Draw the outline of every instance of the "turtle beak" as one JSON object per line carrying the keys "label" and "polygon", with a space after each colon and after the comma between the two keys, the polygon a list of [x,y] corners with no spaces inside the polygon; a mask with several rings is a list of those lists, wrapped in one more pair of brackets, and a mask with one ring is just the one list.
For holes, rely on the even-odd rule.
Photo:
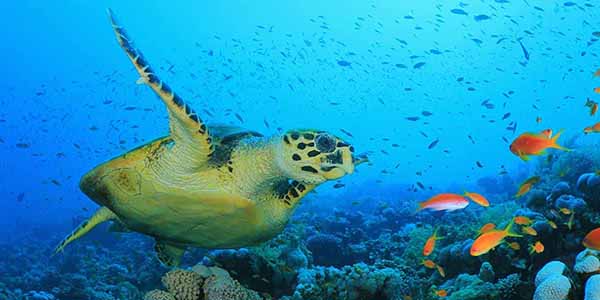
{"label": "turtle beak", "polygon": [[352,174],[354,171],[354,160],[351,153],[349,149],[345,148],[342,148],[326,156],[323,163],[322,162],[321,169],[326,172],[323,175],[327,180],[336,179],[348,174]]}
{"label": "turtle beak", "polygon": [[368,157],[366,153],[362,153],[352,157],[352,161],[355,166],[369,161]]}

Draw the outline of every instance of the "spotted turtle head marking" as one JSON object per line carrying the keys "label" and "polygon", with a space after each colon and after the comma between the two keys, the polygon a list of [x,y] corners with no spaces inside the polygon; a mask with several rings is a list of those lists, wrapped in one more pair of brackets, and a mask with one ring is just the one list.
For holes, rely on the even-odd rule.
{"label": "spotted turtle head marking", "polygon": [[278,156],[278,164],[283,169],[287,176],[300,182],[317,184],[325,181],[339,178],[347,174],[353,173],[355,167],[353,156],[354,148],[347,142],[327,132],[314,130],[292,130],[285,133],[281,138]]}

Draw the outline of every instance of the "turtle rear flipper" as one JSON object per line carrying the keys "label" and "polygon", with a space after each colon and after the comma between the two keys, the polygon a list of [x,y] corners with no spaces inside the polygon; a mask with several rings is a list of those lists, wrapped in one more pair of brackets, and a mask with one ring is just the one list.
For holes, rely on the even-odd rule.
{"label": "turtle rear flipper", "polygon": [[174,267],[179,265],[182,257],[185,251],[185,247],[173,244],[157,239],[155,243],[155,249],[157,257],[162,264],[169,267]]}
{"label": "turtle rear flipper", "polygon": [[108,9],[108,14],[116,37],[119,44],[132,62],[135,68],[141,77],[139,81],[150,86],[163,102],[167,108],[169,116],[169,122],[170,134],[175,142],[172,158],[178,162],[177,165],[184,167],[188,167],[193,170],[204,165],[210,158],[214,149],[212,143],[207,126],[203,122],[189,105],[184,102],[181,98],[172,91],[168,85],[160,80],[154,72],[139,50],[133,47],[131,39],[130,39],[122,26],[118,25],[110,9]]}
{"label": "turtle rear flipper", "polygon": [[96,226],[101,223],[110,220],[117,219],[116,215],[106,207],[102,207],[96,211],[93,216],[79,225],[73,232],[63,239],[55,249],[54,254],[61,252],[67,245],[86,234],[90,231]]}

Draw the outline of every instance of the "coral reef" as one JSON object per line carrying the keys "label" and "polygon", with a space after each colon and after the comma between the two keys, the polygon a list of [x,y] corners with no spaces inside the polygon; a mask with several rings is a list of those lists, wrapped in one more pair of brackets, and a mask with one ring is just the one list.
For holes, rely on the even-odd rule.
{"label": "coral reef", "polygon": [[227,300],[231,299],[242,300],[260,300],[262,299],[257,292],[246,289],[235,280],[230,277],[228,272],[220,268],[214,267],[207,267],[203,265],[196,265],[191,271],[187,270],[179,269],[172,270],[165,274],[162,279],[163,284],[168,291],[157,290],[153,290],[149,292],[144,296],[144,300]]}
{"label": "coral reef", "polygon": [[333,267],[319,267],[301,270],[298,279],[298,284],[292,296],[283,298],[290,300],[315,299],[313,300],[328,299],[345,299],[349,300],[368,299],[379,299],[400,300],[405,295],[409,295],[410,291],[410,287],[409,280],[401,270],[388,268],[377,268],[361,263],[351,266],[346,266],[341,269]]}

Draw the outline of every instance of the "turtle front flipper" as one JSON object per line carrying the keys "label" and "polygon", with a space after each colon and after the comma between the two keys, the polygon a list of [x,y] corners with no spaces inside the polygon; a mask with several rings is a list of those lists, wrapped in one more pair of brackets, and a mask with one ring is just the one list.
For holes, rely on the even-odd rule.
{"label": "turtle front flipper", "polygon": [[280,195],[280,199],[284,202],[285,205],[291,208],[294,208],[304,196],[305,196],[317,186],[316,184],[307,184],[298,182],[294,180],[289,185],[286,192],[284,194]]}
{"label": "turtle front flipper", "polygon": [[185,247],[173,244],[157,239],[155,243],[155,250],[158,258],[160,262],[166,266],[171,267],[175,267],[179,265],[182,257],[185,251]]}
{"label": "turtle front flipper", "polygon": [[160,80],[154,72],[139,50],[133,47],[132,42],[122,26],[118,25],[110,9],[108,9],[108,13],[116,37],[119,44],[132,62],[141,77],[139,82],[149,85],[165,104],[169,114],[169,122],[170,134],[175,143],[173,151],[175,159],[182,163],[178,165],[195,169],[203,165],[211,157],[213,150],[213,146],[207,127],[190,106],[171,90],[168,85]]}
{"label": "turtle front flipper", "polygon": [[106,207],[102,207],[96,211],[94,215],[87,220],[80,224],[73,232],[63,239],[55,249],[54,254],[61,252],[67,245],[86,234],[90,231],[96,226],[101,223],[110,220],[117,219],[116,215]]}

